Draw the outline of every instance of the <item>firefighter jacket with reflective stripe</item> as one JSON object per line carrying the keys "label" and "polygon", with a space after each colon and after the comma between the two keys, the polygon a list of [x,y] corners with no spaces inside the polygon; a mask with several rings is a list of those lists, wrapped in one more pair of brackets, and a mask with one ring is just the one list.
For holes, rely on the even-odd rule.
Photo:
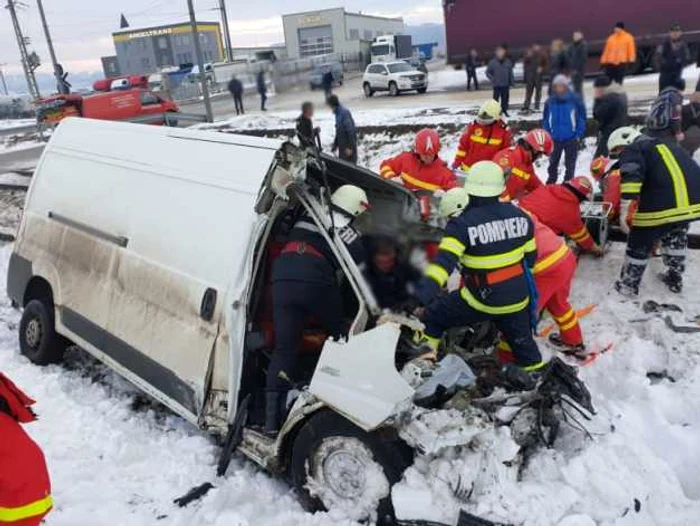
{"label": "firefighter jacket with reflective stripe", "polygon": [[462,298],[475,310],[495,315],[509,314],[520,311],[528,307],[530,296],[523,265],[525,263],[530,269],[534,266],[536,258],[536,246],[534,238],[534,224],[526,213],[509,203],[498,202],[496,198],[473,198],[472,203],[461,215],[451,219],[448,223],[436,257],[426,270],[425,275],[418,289],[418,297],[427,305],[440,288],[444,286],[455,267],[460,263],[465,285],[461,291]]}
{"label": "firefighter jacket with reflective stripe", "polygon": [[564,185],[548,185],[538,189],[519,200],[519,206],[537,216],[540,221],[559,235],[565,235],[575,242],[584,250],[591,250],[595,244],[581,217],[580,210],[580,202],[578,197]]}
{"label": "firefighter jacket with reflective stripe", "polygon": [[610,220],[618,217],[620,213],[621,191],[621,176],[619,167],[613,167],[605,177],[600,182],[603,192],[603,201],[613,205],[609,214]]}
{"label": "firefighter jacket with reflective stripe", "polygon": [[380,174],[383,179],[391,179],[400,177],[403,183],[411,191],[425,190],[433,192],[437,190],[448,190],[457,186],[456,177],[444,161],[438,157],[430,164],[423,163],[417,154],[410,152],[404,152],[397,156],[383,161],[380,166]]}
{"label": "firefighter jacket with reflective stripe", "polygon": [[0,525],[9,524],[38,525],[43,517],[52,508],[51,487],[44,456],[40,448],[25,432],[19,422],[32,422],[35,418],[34,413],[28,408],[35,402],[19,389],[6,377],[0,373]]}
{"label": "firefighter jacket with reflective stripe", "polygon": [[625,148],[620,157],[621,185],[622,199],[639,199],[639,205],[632,224],[637,227],[653,227],[666,224],[693,221],[700,218],[700,166],[678,145],[665,143],[658,139],[642,136],[631,145]]}
{"label": "firefighter jacket with reflective stripe", "polygon": [[531,155],[526,151],[522,145],[515,146],[498,152],[492,160],[500,165],[506,176],[506,189],[503,194],[503,198],[511,200],[517,199],[535,190],[543,185],[535,173]]}
{"label": "firefighter jacket with reflective stripe", "polygon": [[479,161],[490,160],[500,151],[511,146],[512,140],[512,134],[507,125],[503,121],[499,120],[492,124],[486,125],[475,122],[469,125],[467,129],[461,136],[458,149],[452,165],[453,168],[460,168],[466,170]]}

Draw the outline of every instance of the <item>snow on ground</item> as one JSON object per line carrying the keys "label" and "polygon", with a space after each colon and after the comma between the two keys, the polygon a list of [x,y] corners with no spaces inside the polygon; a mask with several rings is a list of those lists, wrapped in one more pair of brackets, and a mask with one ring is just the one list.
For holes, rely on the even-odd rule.
{"label": "snow on ground", "polygon": [[[592,439],[567,428],[553,449],[539,451],[526,466],[520,483],[505,475],[484,481],[470,502],[460,504],[477,515],[519,526],[696,526],[700,519],[700,335],[674,334],[657,318],[644,319],[638,301],[626,301],[610,290],[621,265],[624,247],[617,243],[603,260],[582,256],[572,296],[576,308],[597,302],[599,308],[581,322],[590,346],[614,342],[614,350],[580,373],[592,392],[598,415],[588,424]],[[26,429],[44,448],[52,477],[56,507],[46,520],[47,526],[166,525],[240,526],[257,525],[346,526],[352,522],[337,515],[304,513],[289,488],[244,460],[235,460],[224,479],[213,478],[218,450],[211,439],[155,403],[150,403],[129,384],[76,349],[71,351],[66,365],[37,368],[19,354],[16,334],[19,316],[0,289],[0,368],[36,399],[40,420]],[[474,470],[469,450],[418,460],[395,490],[397,509],[416,509],[426,519],[453,522],[460,506],[445,482],[445,476],[467,475]],[[678,297],[668,294],[655,277],[661,262],[651,261],[640,298],[678,303],[684,310],[677,323],[699,314],[700,256],[691,254],[685,292]],[[412,137],[377,133],[363,138],[362,163],[376,170],[381,159],[409,147]],[[432,122],[433,114],[408,110],[356,113],[358,123]],[[238,118],[240,127],[291,127],[295,113]],[[208,479],[217,487],[205,497],[182,511],[171,500]],[[444,157],[451,160],[456,149],[458,134],[443,134]],[[332,119],[327,115],[319,115],[324,146],[332,140]],[[580,173],[586,173],[594,145],[590,140],[578,163]],[[0,274],[5,274],[11,246],[0,249]],[[661,379],[649,379],[648,371],[668,375]],[[546,172],[545,164],[537,169],[542,178]],[[457,113],[452,118],[468,120]]]}
{"label": "snow on ground", "polygon": [[36,124],[36,119],[0,119],[0,129],[5,130],[13,128],[19,128]]}

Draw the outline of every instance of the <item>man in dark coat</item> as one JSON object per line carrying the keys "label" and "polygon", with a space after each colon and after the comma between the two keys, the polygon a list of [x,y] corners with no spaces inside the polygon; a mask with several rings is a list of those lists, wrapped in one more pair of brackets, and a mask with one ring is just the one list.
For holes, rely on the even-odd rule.
{"label": "man in dark coat", "polygon": [[263,70],[260,70],[257,75],[256,79],[256,83],[257,89],[261,99],[261,111],[267,111],[265,105],[267,98],[266,94],[267,90],[265,79],[265,75]]}
{"label": "man in dark coat", "polygon": [[610,134],[616,129],[626,125],[628,120],[628,103],[627,96],[618,83],[613,83],[609,77],[602,75],[594,80],[594,98],[593,115],[597,122],[598,126],[598,142],[595,157],[608,155],[608,149],[607,145]]}
{"label": "man in dark coat", "polygon": [[304,149],[316,147],[316,138],[320,128],[314,128],[312,120],[314,113],[314,107],[313,103],[307,101],[302,104],[301,109],[301,114],[297,119],[296,129],[300,144]]}
{"label": "man in dark coat", "polygon": [[234,74],[228,84],[228,89],[233,97],[237,116],[238,114],[244,114],[244,111],[242,98],[243,92],[243,86],[240,80],[239,81]]}
{"label": "man in dark coat", "polygon": [[420,281],[421,275],[419,271],[399,260],[398,248],[394,240],[390,237],[378,236],[368,240],[367,245],[369,256],[364,273],[381,309],[395,309],[410,299],[416,284]]}
{"label": "man in dark coat", "polygon": [[700,89],[700,85],[690,97],[690,103],[684,106],[682,110],[682,127],[683,137],[681,141],[681,146],[691,155],[700,149]]}
{"label": "man in dark coat", "polygon": [[328,99],[328,104],[331,108],[335,116],[335,129],[336,133],[333,145],[333,151],[338,150],[338,157],[343,160],[353,163],[357,163],[358,155],[357,147],[358,141],[357,130],[352,115],[349,110],[340,104],[337,95],[331,95]]}
{"label": "man in dark coat", "polygon": [[568,77],[571,73],[570,68],[569,58],[565,48],[563,40],[559,39],[552,40],[550,51],[549,64],[550,92],[552,87],[551,82],[557,75],[564,75]]}
{"label": "man in dark coat", "polygon": [[493,99],[500,102],[503,115],[508,116],[510,89],[513,83],[513,63],[507,55],[507,49],[504,44],[496,49],[495,57],[489,63],[486,70],[486,75],[493,85]]}
{"label": "man in dark coat", "polygon": [[584,38],[582,31],[574,31],[572,43],[569,47],[568,52],[568,59],[571,75],[571,79],[573,91],[583,99],[583,83],[585,76],[586,65],[588,58],[588,45]]}
{"label": "man in dark coat", "polygon": [[331,66],[327,66],[323,71],[322,78],[322,85],[326,99],[332,94],[332,90],[334,79],[334,77]]}
{"label": "man in dark coat", "polygon": [[669,34],[669,38],[657,49],[659,64],[659,92],[663,91],[667,87],[675,83],[681,76],[683,68],[690,63],[691,59],[690,52],[687,43],[682,40],[682,33],[680,25],[676,24],[671,27]]}
{"label": "man in dark coat", "polygon": [[535,44],[526,51],[523,61],[524,79],[526,91],[522,113],[530,113],[532,96],[535,95],[534,110],[539,111],[542,93],[543,75],[547,68],[548,57],[543,51],[540,45]]}
{"label": "man in dark coat", "polygon": [[471,92],[471,84],[473,80],[475,90],[478,91],[479,87],[478,81],[476,73],[476,69],[480,64],[480,58],[476,49],[472,49],[467,56],[465,63],[465,69],[467,77],[467,90]]}

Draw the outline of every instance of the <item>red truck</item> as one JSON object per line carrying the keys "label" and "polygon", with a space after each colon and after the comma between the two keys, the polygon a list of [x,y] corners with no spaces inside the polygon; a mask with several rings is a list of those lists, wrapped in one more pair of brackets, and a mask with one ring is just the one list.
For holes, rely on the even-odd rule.
{"label": "red truck", "polygon": [[491,57],[496,46],[505,42],[513,56],[519,57],[530,44],[537,43],[547,46],[555,37],[569,41],[574,30],[582,30],[589,45],[590,65],[597,64],[605,43],[616,22],[623,21],[627,30],[635,36],[638,50],[637,73],[655,67],[653,58],[656,47],[664,41],[672,24],[680,23],[684,31],[684,39],[691,47],[691,56],[696,57],[700,43],[700,0],[647,0],[642,2],[631,0],[591,0],[576,2],[556,0],[502,0],[492,3],[474,0],[443,0],[448,62],[452,64],[463,64],[469,51],[474,48],[484,57]]}
{"label": "red truck", "polygon": [[[89,118],[108,120],[131,120],[143,118],[145,123],[152,124],[169,124],[173,125],[177,122],[175,118],[165,121],[164,114],[179,112],[177,104],[171,100],[162,97],[146,89],[127,89],[123,90],[108,91],[84,96],[79,94],[57,95],[41,99],[36,101],[38,121],[49,125],[54,124],[69,116],[79,116]],[[153,116],[151,121],[148,116]]]}

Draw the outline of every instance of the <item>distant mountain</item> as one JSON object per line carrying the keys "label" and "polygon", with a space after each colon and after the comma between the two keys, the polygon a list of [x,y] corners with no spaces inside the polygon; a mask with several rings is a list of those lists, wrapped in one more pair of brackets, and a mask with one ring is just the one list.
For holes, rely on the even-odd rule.
{"label": "distant mountain", "polygon": [[[68,80],[72,85],[72,90],[84,89],[91,88],[92,84],[96,79],[103,78],[104,75],[100,72],[69,72]],[[8,89],[10,93],[22,94],[28,92],[25,78],[23,74],[5,74]],[[48,73],[37,73],[36,78],[39,89],[42,95],[47,95],[55,92],[56,88],[56,84],[54,76]]]}
{"label": "distant mountain", "polygon": [[443,24],[433,23],[426,23],[423,24],[405,27],[405,33],[411,35],[412,37],[413,44],[417,44],[433,42],[438,42],[438,49],[445,51],[445,28]]}

